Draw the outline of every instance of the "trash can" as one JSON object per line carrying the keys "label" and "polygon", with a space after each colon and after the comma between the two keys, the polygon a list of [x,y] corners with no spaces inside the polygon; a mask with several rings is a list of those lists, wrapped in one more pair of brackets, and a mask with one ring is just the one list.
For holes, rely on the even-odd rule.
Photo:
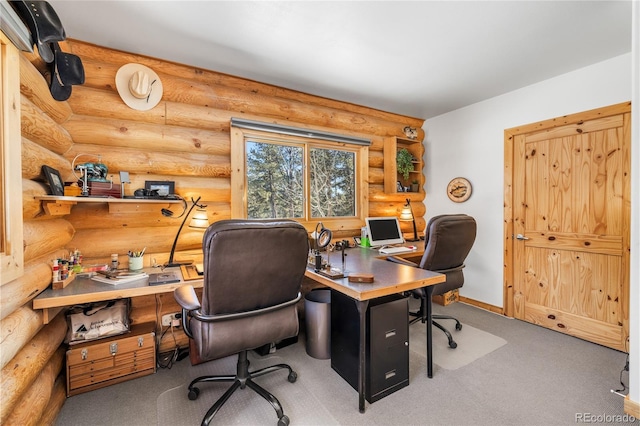
{"label": "trash can", "polygon": [[331,351],[330,346],[331,320],[331,291],[327,289],[311,290],[305,297],[305,315],[306,337],[306,350],[307,354],[314,358],[321,359],[329,359]]}

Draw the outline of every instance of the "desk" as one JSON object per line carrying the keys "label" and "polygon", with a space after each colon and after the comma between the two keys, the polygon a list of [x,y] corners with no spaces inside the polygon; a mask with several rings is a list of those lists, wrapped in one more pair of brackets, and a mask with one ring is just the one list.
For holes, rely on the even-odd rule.
{"label": "desk", "polygon": [[[380,297],[423,287],[427,287],[426,328],[427,370],[429,379],[433,376],[432,335],[432,309],[431,304],[432,286],[445,281],[445,275],[409,266],[387,261],[385,255],[380,255],[377,250],[366,248],[347,249],[346,265],[347,273],[370,273],[374,275],[374,282],[369,284],[365,283],[350,283],[347,278],[333,280],[315,272],[311,266],[307,268],[305,275],[313,280],[348,296],[354,300],[358,309],[360,326],[358,385],[359,399],[359,409],[362,414],[365,410],[366,335],[366,313],[369,300]],[[406,256],[416,256],[420,253],[402,253]]]}
{"label": "desk", "polygon": [[[374,283],[350,283],[347,278],[333,280],[319,274],[308,268],[304,274],[313,280],[347,295],[355,301],[359,313],[360,329],[358,386],[359,390],[359,412],[365,412],[366,314],[369,300],[387,295],[399,293],[423,287],[427,287],[427,321],[426,330],[427,370],[429,379],[433,376],[432,350],[431,303],[432,285],[445,282],[445,275],[405,265],[390,262],[376,250],[365,248],[347,249],[346,267],[348,272],[371,273],[375,278]],[[78,277],[65,288],[56,290],[49,288],[33,299],[33,309],[43,309],[45,323],[49,322],[64,307],[78,304],[171,292],[186,283],[198,289],[203,286],[203,280],[194,280],[154,286],[149,286],[146,279],[114,285],[99,282],[86,278]],[[146,268],[146,272],[158,272],[157,268]],[[412,256],[419,255],[419,252],[403,254]],[[180,268],[165,268],[169,270]]]}
{"label": "desk", "polygon": [[[86,277],[78,277],[65,288],[56,290],[49,288],[33,299],[33,309],[42,309],[45,324],[51,321],[64,307],[87,303],[165,293],[171,293],[180,286],[187,283],[196,288],[203,288],[203,279],[186,281],[182,280],[182,275],[179,267],[174,268],[165,268],[165,271],[176,271],[181,281],[174,283],[150,286],[146,277],[139,280],[113,285],[96,281]],[[144,271],[148,273],[155,273],[160,272],[160,268],[145,268]]]}

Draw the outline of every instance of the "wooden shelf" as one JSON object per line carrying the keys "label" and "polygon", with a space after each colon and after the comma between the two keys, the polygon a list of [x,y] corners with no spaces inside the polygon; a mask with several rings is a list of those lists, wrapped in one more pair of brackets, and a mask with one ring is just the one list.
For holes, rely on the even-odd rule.
{"label": "wooden shelf", "polygon": [[[424,152],[424,148],[421,140],[415,140],[393,137],[386,141],[384,147],[384,187],[385,193],[393,194],[398,193],[397,188],[397,182],[400,181],[403,186],[410,186],[413,180],[418,180],[420,189],[419,192],[422,192],[422,187],[424,183],[423,176],[423,164],[422,157]],[[416,160],[412,161],[414,165],[414,170],[410,172],[411,175],[407,181],[397,171],[396,159],[397,151],[402,148],[406,148]]]}
{"label": "wooden shelf", "polygon": [[182,200],[144,199],[100,197],[62,196],[56,196],[48,195],[46,196],[37,196],[33,198],[41,201],[46,214],[53,216],[58,216],[70,214],[71,207],[79,203],[108,203],[110,213],[123,213],[152,212],[158,210],[157,204],[165,204],[168,206],[171,204],[182,203]]}

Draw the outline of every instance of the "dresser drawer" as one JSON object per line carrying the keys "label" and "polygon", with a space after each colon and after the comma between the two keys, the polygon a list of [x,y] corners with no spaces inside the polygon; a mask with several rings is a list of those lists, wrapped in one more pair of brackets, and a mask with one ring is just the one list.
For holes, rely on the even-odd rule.
{"label": "dresser drawer", "polygon": [[67,352],[66,362],[67,366],[67,392],[68,396],[100,388],[109,385],[145,375],[154,373],[156,366],[155,338],[154,325],[150,323],[133,326],[130,333],[90,342],[85,342],[71,347]]}

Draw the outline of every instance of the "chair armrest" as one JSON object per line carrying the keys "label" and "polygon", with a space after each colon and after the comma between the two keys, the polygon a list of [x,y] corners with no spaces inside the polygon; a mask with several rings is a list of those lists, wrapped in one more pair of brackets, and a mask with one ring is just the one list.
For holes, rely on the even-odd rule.
{"label": "chair armrest", "polygon": [[194,289],[192,285],[184,285],[179,287],[174,290],[174,297],[176,301],[184,310],[191,311],[196,310],[202,308]]}
{"label": "chair armrest", "polygon": [[174,289],[174,298],[181,307],[182,309],[182,323],[183,329],[188,338],[193,338],[190,328],[190,317],[192,312],[200,309],[201,305],[192,285],[184,285]]}
{"label": "chair armrest", "polygon": [[454,272],[458,271],[464,268],[465,266],[463,263],[462,265],[455,267],[447,269],[435,270],[432,271],[434,272],[443,273],[443,274],[447,273]]}
{"label": "chair armrest", "polygon": [[419,267],[419,265],[414,262],[408,260],[397,256],[389,256],[385,259],[394,263],[403,264],[409,266],[415,267]]}
{"label": "chair armrest", "polygon": [[224,314],[207,315],[198,310],[189,311],[191,316],[199,321],[210,323],[215,322],[226,321],[255,316],[279,310],[298,303],[302,297],[300,291],[295,298],[280,304],[259,309],[248,311]]}

